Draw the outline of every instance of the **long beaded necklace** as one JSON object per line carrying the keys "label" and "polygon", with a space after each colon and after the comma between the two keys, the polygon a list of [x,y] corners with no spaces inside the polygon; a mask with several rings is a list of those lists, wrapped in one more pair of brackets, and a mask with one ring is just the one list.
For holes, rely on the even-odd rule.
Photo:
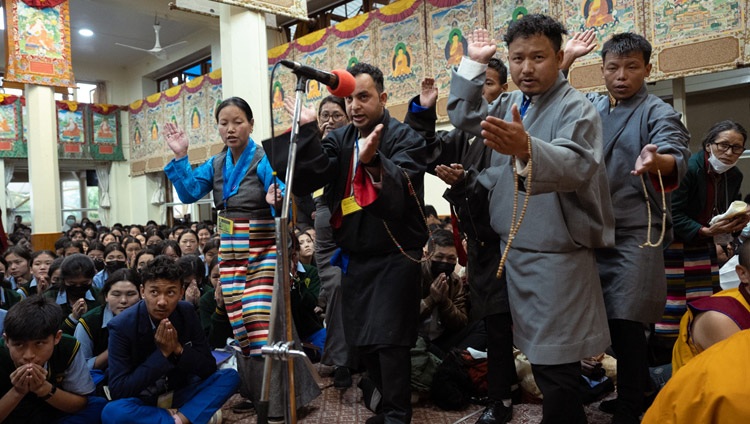
{"label": "long beaded necklace", "polygon": [[[432,237],[432,233],[427,222],[425,214],[416,192],[409,176],[402,168],[401,170],[407,181],[409,193],[415,200],[423,221],[428,231],[428,236],[430,240]],[[430,261],[433,253],[430,253],[426,256],[420,259],[414,258],[407,254],[401,245],[396,239],[392,233],[386,221],[382,220],[386,230],[391,239],[403,256],[404,256],[412,262],[419,263]]]}
{"label": "long beaded necklace", "polygon": [[665,235],[667,214],[666,197],[661,172],[657,168],[657,173],[661,190],[662,206],[663,211],[662,216],[662,226],[659,239],[655,242],[651,242],[651,230],[652,220],[650,203],[644,177],[641,173],[641,181],[647,208],[648,224],[646,241],[638,246],[641,248],[646,247],[661,247]]}
{"label": "long beaded necklace", "polygon": [[528,152],[529,158],[527,162],[527,166],[528,172],[526,186],[526,196],[524,200],[521,212],[517,222],[516,221],[519,199],[520,195],[518,186],[519,180],[516,168],[516,157],[511,155],[510,159],[514,183],[514,194],[511,224],[507,243],[501,257],[497,273],[495,278],[500,279],[503,273],[506,260],[512,243],[518,231],[526,213],[529,200],[532,194],[532,151],[531,136],[526,131]]}

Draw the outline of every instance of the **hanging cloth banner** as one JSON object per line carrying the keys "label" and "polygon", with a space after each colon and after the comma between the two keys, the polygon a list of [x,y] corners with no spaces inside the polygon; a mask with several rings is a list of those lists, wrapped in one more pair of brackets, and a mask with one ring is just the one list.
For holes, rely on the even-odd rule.
{"label": "hanging cloth banner", "polygon": [[60,87],[75,87],[75,79],[73,75],[71,54],[69,4],[66,0],[4,0],[7,26],[6,33],[6,71],[4,80],[9,82]]}

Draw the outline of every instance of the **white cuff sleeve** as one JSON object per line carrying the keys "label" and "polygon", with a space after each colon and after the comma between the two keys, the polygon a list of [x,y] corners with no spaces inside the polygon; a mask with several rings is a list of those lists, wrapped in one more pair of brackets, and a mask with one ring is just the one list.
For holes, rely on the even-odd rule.
{"label": "white cuff sleeve", "polygon": [[457,74],[463,77],[468,80],[472,80],[477,77],[486,73],[487,65],[475,61],[465,56],[462,59],[457,71],[456,70]]}
{"label": "white cuff sleeve", "polygon": [[516,171],[519,176],[526,177],[528,176],[528,163],[524,163],[524,162],[517,158],[515,158],[516,164]]}

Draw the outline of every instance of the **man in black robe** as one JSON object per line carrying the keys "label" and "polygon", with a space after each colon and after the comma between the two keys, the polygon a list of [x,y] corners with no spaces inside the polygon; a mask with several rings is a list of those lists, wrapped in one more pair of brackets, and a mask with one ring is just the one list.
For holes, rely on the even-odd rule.
{"label": "man in black robe", "polygon": [[[421,209],[423,183],[428,151],[424,138],[406,125],[391,117],[385,107],[388,95],[384,90],[382,71],[371,65],[360,62],[349,69],[356,81],[355,91],[346,98],[346,109],[352,123],[333,131],[321,141],[314,113],[303,111],[298,141],[297,162],[292,189],[295,195],[304,196],[326,185],[324,197],[332,213],[331,222],[335,239],[340,251],[333,257],[342,270],[342,288],[344,327],[347,343],[358,347],[369,374],[382,395],[381,408],[377,415],[368,419],[366,423],[409,423],[411,419],[410,390],[410,347],[416,342],[420,296],[419,282],[421,250],[427,239],[427,229]],[[286,156],[282,148],[270,159],[276,170],[284,169]]]}

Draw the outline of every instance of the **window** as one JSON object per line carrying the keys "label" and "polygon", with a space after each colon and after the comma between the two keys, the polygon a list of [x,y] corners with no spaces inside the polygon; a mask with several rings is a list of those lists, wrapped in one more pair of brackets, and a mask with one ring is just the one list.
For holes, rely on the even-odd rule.
{"label": "window", "polygon": [[157,80],[157,91],[164,91],[172,87],[177,86],[212,71],[212,62],[210,57],[165,75]]}
{"label": "window", "polygon": [[171,182],[167,179],[166,190],[167,198],[165,204],[167,208],[167,225],[173,226],[179,221],[183,221],[187,220],[193,222],[205,220],[211,220],[215,221],[215,211],[213,207],[213,202],[212,191],[202,198],[193,204],[185,204],[181,202],[175,189]]}

